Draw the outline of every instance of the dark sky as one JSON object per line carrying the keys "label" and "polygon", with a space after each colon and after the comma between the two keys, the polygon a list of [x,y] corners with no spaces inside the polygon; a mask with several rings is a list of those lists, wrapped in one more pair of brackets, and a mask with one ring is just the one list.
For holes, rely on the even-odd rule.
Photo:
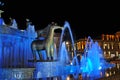
{"label": "dark sky", "polygon": [[64,25],[64,21],[68,21],[72,30],[73,34],[77,40],[78,39],[87,36],[89,36],[96,37],[101,35],[102,33],[107,34],[112,34],[120,30],[120,18],[119,5],[118,5],[111,3],[102,3],[96,2],[98,3],[92,2],[85,2],[83,3],[79,1],[77,2],[59,2],[61,1],[49,2],[51,1],[42,2],[39,0],[26,0],[26,2],[25,2],[21,0],[6,0],[2,2],[4,2],[4,6],[0,6],[2,10],[6,11],[2,14],[2,16],[7,22],[7,19],[10,17],[15,18],[18,23],[20,29],[24,29],[26,28],[25,23],[25,19],[28,18],[30,19],[35,26],[35,29],[38,30],[46,27],[49,23],[54,22],[55,22],[62,26]]}

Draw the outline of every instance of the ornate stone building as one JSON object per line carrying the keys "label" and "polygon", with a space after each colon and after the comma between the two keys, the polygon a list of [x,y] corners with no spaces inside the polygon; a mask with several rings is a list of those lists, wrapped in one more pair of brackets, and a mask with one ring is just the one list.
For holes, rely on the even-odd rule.
{"label": "ornate stone building", "polygon": [[34,28],[34,25],[28,24],[26,30],[19,30],[15,19],[12,19],[11,24],[12,25],[9,25],[5,24],[3,18],[0,18],[0,67],[8,68],[9,66],[9,68],[24,67],[32,67],[31,63],[28,62],[29,59],[32,59],[31,44],[32,40],[34,40],[36,38],[37,34]]}

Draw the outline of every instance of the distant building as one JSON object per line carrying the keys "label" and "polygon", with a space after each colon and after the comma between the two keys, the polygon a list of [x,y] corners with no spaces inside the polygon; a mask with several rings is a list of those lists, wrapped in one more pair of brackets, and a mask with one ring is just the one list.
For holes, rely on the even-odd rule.
{"label": "distant building", "polygon": [[[94,41],[97,41],[103,50],[105,58],[108,58],[106,59],[114,57],[119,57],[120,59],[120,32],[117,32],[113,35],[105,34],[107,35],[103,34],[102,33],[101,39],[94,39]],[[75,45],[78,52],[82,53],[84,50],[86,43],[87,38],[83,38],[78,40],[75,42]]]}
{"label": "distant building", "polygon": [[107,59],[115,57],[120,58],[120,32],[117,32],[113,35],[106,35],[102,34],[102,40],[99,42],[101,42],[101,46],[103,49],[105,58],[107,58]]}

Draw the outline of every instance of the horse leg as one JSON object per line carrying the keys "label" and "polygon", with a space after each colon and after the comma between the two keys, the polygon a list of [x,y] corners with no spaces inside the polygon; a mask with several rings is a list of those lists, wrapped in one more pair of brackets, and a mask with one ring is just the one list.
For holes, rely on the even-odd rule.
{"label": "horse leg", "polygon": [[54,57],[54,45],[51,45],[50,50],[51,58],[53,61]]}
{"label": "horse leg", "polygon": [[42,58],[42,54],[40,50],[39,52],[38,50],[39,60],[44,60]]}
{"label": "horse leg", "polygon": [[50,51],[50,47],[46,47],[46,53],[47,51],[46,55],[47,53],[47,59],[50,60],[51,60]]}
{"label": "horse leg", "polygon": [[36,50],[32,50],[33,56],[33,60],[36,61]]}

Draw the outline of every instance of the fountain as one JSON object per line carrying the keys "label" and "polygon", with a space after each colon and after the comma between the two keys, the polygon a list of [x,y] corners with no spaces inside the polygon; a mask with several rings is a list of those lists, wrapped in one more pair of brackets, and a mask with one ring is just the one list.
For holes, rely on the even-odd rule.
{"label": "fountain", "polygon": [[[68,75],[72,74],[75,80],[76,79],[77,79],[79,75],[79,70],[78,72],[79,66],[78,61],[76,55],[76,53],[74,47],[74,42],[71,29],[70,30],[70,26],[68,22],[66,20],[63,28],[58,28],[63,30],[62,31],[60,38],[59,47],[57,52],[53,54],[57,54],[58,55],[56,59],[55,57],[56,60],[55,61],[53,57],[53,60],[49,59],[51,60],[43,60],[42,62],[40,61],[35,63],[36,65],[36,67],[34,73],[34,77],[37,78],[43,78],[41,79],[49,78],[53,78],[60,77],[60,79],[64,80],[66,79]],[[63,40],[63,38],[67,29],[70,35],[70,37],[72,44],[74,56],[70,57],[70,53],[68,51],[66,47],[66,42],[64,38]],[[51,28],[53,29],[54,27],[56,28],[59,26],[55,26]],[[73,58],[74,58],[74,60],[70,60]],[[72,64],[71,66],[71,62],[73,62]]]}
{"label": "fountain", "polygon": [[83,78],[93,78],[91,79],[103,77],[105,75],[101,75],[101,73],[104,74],[104,72],[102,71],[104,71],[108,68],[114,67],[114,65],[107,62],[105,60],[103,56],[103,53],[101,48],[98,43],[98,42],[95,41],[95,42],[92,40],[90,36],[89,36],[86,43],[85,50],[84,48],[84,53],[80,62],[81,63],[80,66],[81,64],[80,71],[82,74]]}
{"label": "fountain", "polygon": [[[101,48],[100,47],[97,42],[94,42],[89,36],[88,38],[82,59],[79,61],[78,62],[74,45],[74,41],[71,29],[69,24],[66,20],[64,26],[62,27],[55,25],[48,25],[44,30],[40,31],[40,34],[46,34],[46,36],[42,36],[42,38],[38,33],[38,36],[36,36],[36,33],[34,29],[34,26],[28,23],[28,25],[27,30],[21,31],[18,30],[17,25],[15,20],[13,18],[13,24],[8,26],[10,26],[10,28],[5,25],[2,18],[0,18],[0,32],[3,34],[0,34],[0,39],[1,37],[0,44],[0,72],[3,72],[0,74],[0,78],[3,79],[40,79],[45,80],[49,79],[66,80],[67,78],[67,76],[72,75],[74,79],[74,80],[78,80],[79,74],[82,74],[83,78],[90,77],[94,78],[92,77],[99,78],[100,76],[100,72],[105,70],[110,67],[112,67],[114,66],[108,63],[107,63],[103,57]],[[70,39],[72,50],[73,48],[73,53],[69,52],[66,45],[66,39],[64,39],[65,34],[66,30],[68,31]],[[60,36],[59,45],[56,44],[54,40],[54,30],[56,30],[57,29],[61,29],[61,31],[62,31]],[[56,47],[57,45],[58,47],[58,48]],[[80,61],[80,65],[79,63]]]}

